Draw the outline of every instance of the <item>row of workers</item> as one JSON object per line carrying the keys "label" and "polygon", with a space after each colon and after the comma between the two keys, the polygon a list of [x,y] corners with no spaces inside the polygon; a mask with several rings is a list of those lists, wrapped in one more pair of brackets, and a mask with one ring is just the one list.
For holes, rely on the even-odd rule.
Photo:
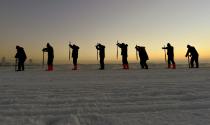
{"label": "row of workers", "polygon": [[[196,68],[200,67],[199,66],[199,62],[198,61],[199,55],[197,51],[194,46],[187,45],[188,50],[185,56],[189,58],[190,56],[191,58],[189,63],[190,67],[190,68],[194,68],[194,61],[196,64]],[[18,67],[17,71],[24,71],[24,63],[27,57],[25,53],[24,48],[19,46],[16,46],[17,52],[15,56],[15,57],[18,62],[17,62]],[[142,69],[148,69],[147,60],[149,60],[149,59],[148,55],[144,46],[136,46],[135,48],[139,55],[140,61],[140,65]],[[121,52],[123,69],[129,69],[128,58],[127,60],[128,54],[128,45],[124,43],[116,43],[117,47],[121,48]],[[173,46],[169,43],[168,42],[167,46],[162,48],[162,49],[167,50],[168,62],[168,68],[176,69],[176,64],[174,60],[174,50]],[[46,48],[44,48],[42,49],[43,53],[46,52],[48,53],[48,57],[47,64],[48,66],[47,71],[53,71],[53,68],[54,52],[53,48],[48,42]],[[96,46],[97,52],[99,52],[100,62],[100,70],[104,70],[105,66],[104,67],[105,51],[105,45],[98,43]],[[77,62],[78,56],[79,46],[78,46],[74,44],[69,44],[69,46],[72,50],[72,54],[73,62],[74,67],[73,70],[77,70]],[[166,50],[165,53],[165,60],[167,60],[166,57]]]}

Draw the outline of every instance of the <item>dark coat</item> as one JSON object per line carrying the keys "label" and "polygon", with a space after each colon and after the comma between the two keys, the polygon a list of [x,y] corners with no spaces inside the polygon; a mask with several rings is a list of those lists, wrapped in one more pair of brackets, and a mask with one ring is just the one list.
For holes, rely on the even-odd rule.
{"label": "dark coat", "polygon": [[24,49],[25,48],[20,47],[18,49],[17,47],[17,52],[15,56],[16,59],[17,57],[19,61],[24,62],[25,61],[27,57],[25,52]]}
{"label": "dark coat", "polygon": [[100,44],[99,43],[96,47],[97,51],[98,49],[99,51],[100,58],[105,58],[105,46]]}
{"label": "dark coat", "polygon": [[196,47],[191,46],[187,48],[189,49],[188,50],[186,54],[186,58],[189,54],[193,57],[198,57],[199,55],[196,49],[194,48]]}
{"label": "dark coat", "polygon": [[173,46],[166,46],[168,47],[163,47],[163,49],[167,49],[167,52],[168,58],[174,58],[174,50]]}
{"label": "dark coat", "polygon": [[68,45],[73,49],[72,52],[72,57],[74,58],[78,58],[78,54],[79,46],[73,45]]}
{"label": "dark coat", "polygon": [[148,54],[147,53],[145,47],[138,47],[140,46],[136,47],[136,49],[139,53],[140,60],[149,60]]}
{"label": "dark coat", "polygon": [[44,52],[48,52],[48,65],[51,65],[53,63],[54,55],[54,51],[52,46],[48,45],[46,49],[45,47],[43,50]]}
{"label": "dark coat", "polygon": [[124,56],[128,56],[127,51],[128,45],[123,43],[121,44],[118,43],[118,47],[122,48],[121,49],[121,55]]}

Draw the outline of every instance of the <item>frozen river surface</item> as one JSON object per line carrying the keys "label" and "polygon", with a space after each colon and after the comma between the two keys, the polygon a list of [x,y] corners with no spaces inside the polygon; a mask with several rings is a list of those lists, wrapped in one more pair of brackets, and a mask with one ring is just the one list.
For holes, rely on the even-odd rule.
{"label": "frozen river surface", "polygon": [[181,68],[176,70],[160,69],[151,69],[147,70],[133,69],[127,71],[118,69],[109,69],[104,71],[94,70],[83,70],[75,71],[59,69],[53,72],[46,72],[41,70],[29,69],[24,72],[15,72],[5,68],[0,69],[0,125],[208,125],[210,122],[210,68],[190,69]]}

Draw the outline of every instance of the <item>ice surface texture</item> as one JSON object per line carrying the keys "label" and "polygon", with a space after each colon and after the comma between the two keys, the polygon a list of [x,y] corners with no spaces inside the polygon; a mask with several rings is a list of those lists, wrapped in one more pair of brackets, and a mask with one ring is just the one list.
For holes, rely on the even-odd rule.
{"label": "ice surface texture", "polygon": [[74,71],[70,70],[70,67],[63,66],[52,72],[46,72],[39,69],[28,69],[24,72],[15,72],[8,68],[0,68],[0,124],[3,125],[206,125],[210,123],[210,69],[206,68],[194,69],[181,68],[176,70],[170,70],[162,68],[145,70],[138,69],[124,70],[116,68],[110,68],[104,71],[94,70],[82,70]]}

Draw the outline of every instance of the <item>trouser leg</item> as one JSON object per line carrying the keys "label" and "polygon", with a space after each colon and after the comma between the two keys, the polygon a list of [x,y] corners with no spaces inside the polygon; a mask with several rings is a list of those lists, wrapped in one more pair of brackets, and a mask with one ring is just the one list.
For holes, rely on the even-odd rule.
{"label": "trouser leg", "polygon": [[144,68],[144,64],[142,60],[141,59],[140,63],[142,70]]}
{"label": "trouser leg", "polygon": [[21,62],[19,60],[18,65],[18,71],[21,71]]}
{"label": "trouser leg", "polygon": [[173,69],[176,69],[176,65],[174,59],[171,60],[171,61],[173,65]]}
{"label": "trouser leg", "polygon": [[191,64],[191,68],[194,68],[194,63],[195,59],[196,58],[192,57],[190,62]]}
{"label": "trouser leg", "polygon": [[123,56],[123,61],[124,69],[129,69],[128,60],[127,61],[127,56]]}
{"label": "trouser leg", "polygon": [[100,58],[100,63],[101,69],[104,69],[104,58]]}
{"label": "trouser leg", "polygon": [[24,61],[22,64],[22,71],[24,71]]}
{"label": "trouser leg", "polygon": [[168,60],[168,68],[171,68],[171,61],[169,57]]}
{"label": "trouser leg", "polygon": [[77,70],[77,58],[73,58],[73,62],[74,66],[73,70]]}
{"label": "trouser leg", "polygon": [[53,58],[48,58],[48,71],[53,71]]}
{"label": "trouser leg", "polygon": [[73,64],[76,65],[77,65],[77,58],[73,58]]}
{"label": "trouser leg", "polygon": [[145,69],[148,69],[148,66],[145,59],[144,64]]}
{"label": "trouser leg", "polygon": [[196,68],[200,68],[199,67],[198,57],[195,58]]}

